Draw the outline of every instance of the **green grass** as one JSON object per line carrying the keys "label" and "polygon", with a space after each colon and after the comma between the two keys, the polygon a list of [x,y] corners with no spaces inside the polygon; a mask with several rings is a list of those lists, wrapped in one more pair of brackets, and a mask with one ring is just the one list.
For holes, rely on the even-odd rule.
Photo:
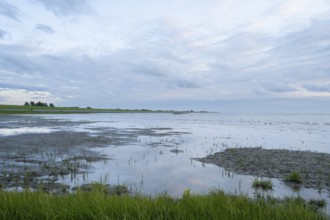
{"label": "green grass", "polygon": [[315,210],[326,207],[327,203],[325,199],[310,199],[307,204],[313,209]]}
{"label": "green grass", "polygon": [[271,181],[272,180],[261,180],[255,179],[252,185],[253,187],[259,189],[257,188],[261,188],[263,190],[271,190],[273,189],[273,185]]}
{"label": "green grass", "polygon": [[295,172],[291,172],[288,176],[286,176],[285,180],[291,182],[297,183],[299,184],[303,182],[301,181],[303,181],[301,176],[299,172],[293,171]]}
{"label": "green grass", "polygon": [[36,106],[32,106],[4,105],[0,105],[0,114],[40,114],[59,113],[83,112],[87,112],[86,113],[92,109],[73,107],[50,107]]}
{"label": "green grass", "polygon": [[106,195],[103,190],[96,190],[89,192],[85,192],[79,191],[73,194],[59,195],[52,195],[41,192],[32,192],[28,191],[20,192],[10,192],[0,191],[0,219],[71,219],[326,219],[326,217],[319,213],[308,208],[305,202],[293,199],[287,199],[280,202],[270,202],[264,199],[254,200],[248,198],[244,196],[234,196],[225,194],[221,191],[215,191],[211,192],[207,195],[191,195],[189,191],[185,191],[181,199],[174,199],[166,195],[161,195],[155,198],[143,196],[131,196],[127,195],[117,196]]}

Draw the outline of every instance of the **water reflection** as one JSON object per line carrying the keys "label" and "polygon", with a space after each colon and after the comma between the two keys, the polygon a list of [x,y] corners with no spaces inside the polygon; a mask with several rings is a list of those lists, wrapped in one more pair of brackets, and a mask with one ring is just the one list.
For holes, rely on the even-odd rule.
{"label": "water reflection", "polygon": [[15,135],[31,133],[48,133],[53,132],[56,130],[48,127],[20,127],[18,128],[0,128],[0,136],[4,136]]}

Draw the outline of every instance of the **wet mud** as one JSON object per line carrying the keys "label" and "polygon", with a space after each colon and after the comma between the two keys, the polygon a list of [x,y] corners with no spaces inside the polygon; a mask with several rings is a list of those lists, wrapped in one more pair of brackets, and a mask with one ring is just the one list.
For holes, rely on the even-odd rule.
{"label": "wet mud", "polygon": [[[270,150],[259,148],[229,148],[223,151],[201,158],[194,158],[197,160],[204,163],[214,164],[236,173],[246,175],[251,175],[259,177],[277,178],[282,180],[288,184],[294,187],[302,186],[308,188],[312,188],[320,190],[324,189],[330,191],[330,154],[307,151],[295,151],[279,149]],[[302,182],[299,184],[287,181],[287,177],[293,172],[298,172],[302,178]]]}
{"label": "wet mud", "polygon": [[[0,136],[0,188],[7,189],[21,189],[28,188],[34,190],[41,190],[53,193],[66,193],[74,190],[78,186],[72,186],[62,183],[64,178],[73,180],[76,175],[91,172],[93,172],[93,162],[111,160],[112,158],[108,155],[104,155],[92,149],[94,148],[130,145],[136,144],[140,136],[161,137],[181,134],[174,131],[170,128],[144,128],[120,129],[108,127],[92,128],[95,133],[81,132],[60,129],[64,127],[68,128],[88,123],[83,121],[75,122],[41,118],[43,117],[14,116],[1,116],[0,128],[43,127],[49,127],[54,129],[54,132],[44,133],[24,133],[4,136]],[[149,143],[149,148],[158,143]],[[119,191],[111,186],[109,190]],[[83,189],[87,188],[84,185]]]}

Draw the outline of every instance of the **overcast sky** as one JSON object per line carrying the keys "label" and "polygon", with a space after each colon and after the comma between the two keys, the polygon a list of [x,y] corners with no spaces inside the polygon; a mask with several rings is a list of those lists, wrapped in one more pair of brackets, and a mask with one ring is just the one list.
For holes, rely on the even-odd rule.
{"label": "overcast sky", "polygon": [[61,106],[168,109],[183,110],[208,110],[224,112],[330,112],[330,0],[324,0],[169,0],[123,0],[119,1],[99,0],[0,0],[0,104],[22,104],[26,101],[41,101]]}

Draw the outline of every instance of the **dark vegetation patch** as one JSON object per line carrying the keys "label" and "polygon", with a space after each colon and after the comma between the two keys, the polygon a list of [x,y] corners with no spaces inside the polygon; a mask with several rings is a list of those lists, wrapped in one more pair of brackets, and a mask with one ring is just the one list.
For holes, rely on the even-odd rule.
{"label": "dark vegetation patch", "polygon": [[272,178],[278,178],[290,183],[298,184],[307,188],[324,189],[330,191],[330,154],[307,151],[294,151],[278,149],[270,150],[259,148],[229,148],[221,152],[216,153],[203,158],[197,158],[196,160],[206,163],[216,164],[217,165],[223,167],[228,170],[241,174]]}
{"label": "dark vegetation patch", "polygon": [[93,183],[89,184],[84,184],[78,187],[73,187],[72,190],[75,191],[90,192],[97,191],[101,192],[106,195],[121,195],[128,194],[129,192],[128,188],[126,186],[118,185],[103,184],[97,183]]}
{"label": "dark vegetation patch", "polygon": [[267,191],[267,190],[271,190],[273,189],[273,185],[271,181],[272,180],[255,179],[252,186],[257,189],[261,189]]}

